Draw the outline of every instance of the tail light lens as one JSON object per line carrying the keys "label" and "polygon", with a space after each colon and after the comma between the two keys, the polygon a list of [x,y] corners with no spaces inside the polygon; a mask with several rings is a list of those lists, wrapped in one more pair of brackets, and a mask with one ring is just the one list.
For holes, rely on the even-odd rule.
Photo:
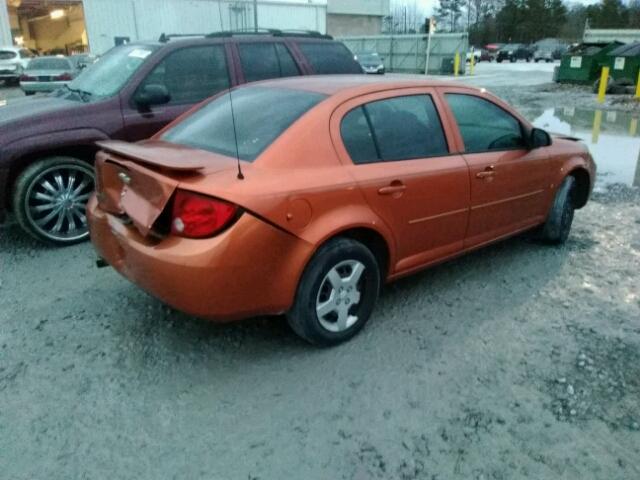
{"label": "tail light lens", "polygon": [[35,77],[30,76],[25,74],[24,74],[20,76],[20,81],[34,81],[36,80]]}
{"label": "tail light lens", "polygon": [[71,74],[67,73],[64,73],[54,78],[55,81],[71,81],[72,79],[72,78]]}
{"label": "tail light lens", "polygon": [[220,200],[178,189],[174,199],[171,224],[171,233],[175,235],[190,238],[202,238],[211,237],[222,230],[231,223],[236,216],[238,210],[236,206]]}

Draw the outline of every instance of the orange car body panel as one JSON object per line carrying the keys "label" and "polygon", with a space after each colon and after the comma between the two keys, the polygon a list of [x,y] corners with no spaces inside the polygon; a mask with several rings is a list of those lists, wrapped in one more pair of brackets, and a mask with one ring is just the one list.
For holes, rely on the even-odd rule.
{"label": "orange car body panel", "polygon": [[[97,196],[88,205],[91,235],[99,255],[126,277],[174,307],[194,315],[217,320],[231,320],[258,314],[287,312],[293,302],[300,276],[316,249],[331,237],[355,228],[371,230],[384,240],[388,251],[387,282],[544,222],[559,183],[573,168],[588,170],[593,186],[594,167],[587,151],[568,140],[555,139],[550,147],[467,154],[456,123],[443,95],[448,92],[460,92],[488,99],[518,118],[526,130],[532,128],[528,122],[502,101],[479,89],[429,81],[383,81],[357,76],[330,77],[309,77],[260,82],[264,86],[308,90],[328,94],[327,98],[299,118],[251,163],[240,161],[244,179],[239,180],[237,159],[162,142],[161,132],[148,141],[133,145],[106,142],[97,158]],[[345,114],[358,105],[396,95],[430,95],[441,119],[450,154],[437,157],[354,165],[340,137],[340,122]],[[194,239],[154,235],[153,224],[163,213],[177,188],[219,198],[237,205],[244,211],[234,225],[210,239]],[[123,175],[129,178],[130,184],[122,183]]]}

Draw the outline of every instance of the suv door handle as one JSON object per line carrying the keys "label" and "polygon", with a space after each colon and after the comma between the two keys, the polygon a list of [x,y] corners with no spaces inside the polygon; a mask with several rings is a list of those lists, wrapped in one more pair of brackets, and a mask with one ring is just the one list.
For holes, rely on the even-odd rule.
{"label": "suv door handle", "polygon": [[394,180],[390,185],[385,187],[381,187],[377,192],[381,195],[390,195],[403,192],[406,188],[405,184],[398,180]]}
{"label": "suv door handle", "polygon": [[489,165],[483,171],[476,173],[476,178],[480,179],[493,176],[495,172],[495,166],[493,165]]}

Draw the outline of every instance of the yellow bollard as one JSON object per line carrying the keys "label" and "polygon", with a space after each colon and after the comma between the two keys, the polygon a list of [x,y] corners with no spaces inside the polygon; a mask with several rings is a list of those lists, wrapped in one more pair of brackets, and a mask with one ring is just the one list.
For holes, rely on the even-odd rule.
{"label": "yellow bollard", "polygon": [[592,138],[591,140],[593,144],[597,144],[598,141],[601,128],[602,116],[602,111],[600,110],[596,110],[594,116],[593,126],[592,131]]}
{"label": "yellow bollard", "polygon": [[635,136],[637,132],[638,123],[638,119],[636,118],[632,118],[630,122],[629,133],[630,136]]}
{"label": "yellow bollard", "polygon": [[460,55],[458,51],[456,51],[454,59],[454,76],[456,76],[457,77],[459,73],[460,61]]}
{"label": "yellow bollard", "polygon": [[602,69],[597,99],[600,104],[604,102],[608,81],[609,71],[609,67],[602,67]]}
{"label": "yellow bollard", "polygon": [[470,70],[469,74],[472,75],[473,75],[474,71],[475,57],[474,53],[474,49],[471,50],[470,66]]}
{"label": "yellow bollard", "polygon": [[640,98],[640,71],[639,69],[636,85],[635,97],[636,99]]}

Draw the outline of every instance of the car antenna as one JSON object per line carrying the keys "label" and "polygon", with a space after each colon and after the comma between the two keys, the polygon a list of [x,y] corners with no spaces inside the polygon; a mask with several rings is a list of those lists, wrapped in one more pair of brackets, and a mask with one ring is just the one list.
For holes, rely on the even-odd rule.
{"label": "car antenna", "polygon": [[236,126],[235,117],[232,98],[232,91],[230,88],[229,92],[230,100],[230,105],[232,121],[234,136],[235,147],[238,171],[237,176],[238,179],[243,180],[244,178],[241,167],[241,162],[240,158]]}

